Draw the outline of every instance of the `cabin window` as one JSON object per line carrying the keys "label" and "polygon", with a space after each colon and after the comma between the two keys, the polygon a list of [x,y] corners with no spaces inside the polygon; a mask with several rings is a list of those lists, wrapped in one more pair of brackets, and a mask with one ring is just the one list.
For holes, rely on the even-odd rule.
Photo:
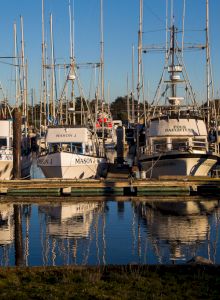
{"label": "cabin window", "polygon": [[62,151],[69,152],[71,152],[71,143],[62,143],[61,148],[62,146]]}
{"label": "cabin window", "polygon": [[157,139],[159,140],[154,140],[153,143],[153,148],[155,152],[161,152],[166,151],[167,145],[166,139]]}
{"label": "cabin window", "polygon": [[82,143],[72,143],[72,152],[75,153],[81,154],[83,152],[82,149]]}
{"label": "cabin window", "polygon": [[86,145],[85,150],[86,153],[89,153],[90,149],[89,145]]}
{"label": "cabin window", "polygon": [[60,147],[61,149],[60,144],[56,143],[52,143],[50,144],[49,145],[49,152],[56,152],[60,151]]}
{"label": "cabin window", "polygon": [[188,140],[186,139],[172,139],[172,150],[185,151],[188,145]]}
{"label": "cabin window", "polygon": [[0,148],[5,147],[7,147],[7,139],[5,138],[0,138]]}

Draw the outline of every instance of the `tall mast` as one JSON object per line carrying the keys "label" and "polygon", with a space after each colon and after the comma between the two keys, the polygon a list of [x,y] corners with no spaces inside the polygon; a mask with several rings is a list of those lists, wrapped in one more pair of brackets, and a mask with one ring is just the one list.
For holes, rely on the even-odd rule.
{"label": "tall mast", "polygon": [[15,106],[18,107],[19,107],[18,94],[18,69],[17,71],[18,66],[17,51],[17,30],[16,23],[14,23],[14,57],[15,73]]}
{"label": "tall mast", "polygon": [[103,0],[100,0],[100,36],[101,39],[100,44],[100,59],[101,77],[101,98],[102,104],[104,101],[104,41],[103,24]]}
{"label": "tall mast", "polygon": [[46,114],[46,78],[45,61],[45,41],[44,24],[44,0],[42,0],[42,86],[43,92],[42,90],[43,102],[42,100],[43,104],[43,111],[41,112],[42,114],[43,119],[42,122],[44,126],[44,131],[46,128],[47,123]]}
{"label": "tall mast", "polygon": [[206,0],[206,77],[207,95],[206,93],[207,106],[208,110],[207,111],[207,122],[208,128],[209,130],[210,122],[210,61],[209,44],[209,2],[210,1]]}
{"label": "tall mast", "polygon": [[137,112],[137,123],[141,122],[140,121],[140,98],[141,82],[141,78],[142,60],[142,36],[143,18],[143,0],[140,0],[140,10],[139,23],[138,40],[138,76],[137,93],[137,99],[138,103]]}
{"label": "tall mast", "polygon": [[103,0],[100,0],[100,56],[101,80],[101,101],[102,119],[102,131],[103,147],[104,145],[104,41],[103,24]]}
{"label": "tall mast", "polygon": [[132,98],[132,123],[136,122],[135,121],[135,114],[134,109],[135,111],[134,104],[134,45],[132,45],[132,96],[131,94]]}
{"label": "tall mast", "polygon": [[75,72],[75,67],[74,48],[74,28],[73,13],[72,15],[70,0],[69,1],[69,20],[70,38],[70,74],[69,78],[71,81],[71,101],[73,109],[73,124],[75,125],[76,122],[75,117],[75,97],[74,90]]}
{"label": "tall mast", "polygon": [[51,56],[51,84],[50,101],[50,113],[53,118],[53,122],[55,119],[55,109],[54,94],[55,76],[54,56],[54,49],[53,32],[53,22],[52,13],[50,16],[50,32]]}
{"label": "tall mast", "polygon": [[140,0],[140,11],[139,22],[138,41],[138,74],[137,93],[137,129],[136,127],[137,135],[137,153],[136,157],[138,162],[139,156],[139,132],[140,114],[140,92],[141,88],[142,64],[142,36],[143,18],[143,0]]}
{"label": "tall mast", "polygon": [[22,73],[23,77],[22,79],[23,83],[23,87],[22,108],[22,112],[23,116],[27,117],[27,95],[26,78],[26,70],[25,65],[24,42],[24,33],[23,22],[23,18],[24,17],[20,16],[21,30],[21,49],[22,67]]}
{"label": "tall mast", "polygon": [[175,73],[175,68],[174,70],[175,62],[175,28],[174,23],[171,28],[171,50],[170,48],[171,52],[171,69],[172,67],[171,76],[171,81],[173,81],[173,83],[171,87],[172,91],[172,95],[170,96],[175,97],[176,97],[176,85],[174,81],[173,80]]}
{"label": "tall mast", "polygon": [[129,88],[129,84],[128,73],[127,75],[127,119],[129,124],[130,122],[130,103]]}

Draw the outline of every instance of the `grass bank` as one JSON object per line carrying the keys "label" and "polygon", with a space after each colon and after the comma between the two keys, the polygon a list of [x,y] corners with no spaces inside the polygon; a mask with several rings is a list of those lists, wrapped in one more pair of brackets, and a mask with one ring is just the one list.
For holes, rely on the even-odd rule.
{"label": "grass bank", "polygon": [[160,299],[219,299],[220,275],[220,267],[216,266],[193,266],[189,265],[179,266],[146,266],[130,265],[128,266],[86,267],[51,267],[13,268],[0,268],[0,299],[48,299],[63,299]]}

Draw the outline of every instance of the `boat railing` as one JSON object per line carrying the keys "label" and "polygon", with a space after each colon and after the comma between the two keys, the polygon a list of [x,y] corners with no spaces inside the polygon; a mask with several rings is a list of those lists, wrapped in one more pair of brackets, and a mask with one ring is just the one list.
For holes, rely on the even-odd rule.
{"label": "boat railing", "polygon": [[190,148],[193,150],[203,151],[207,151],[208,149],[208,143],[205,141],[198,141],[194,140],[193,142],[192,140],[192,146]]}
{"label": "boat railing", "polygon": [[194,117],[192,118],[198,117],[200,118],[205,116],[204,112],[202,110],[195,106],[181,105],[175,105],[163,106],[165,105],[162,106],[152,107],[149,112],[149,117],[158,117],[165,116],[170,117],[170,116],[178,118],[189,118]]}
{"label": "boat railing", "polygon": [[164,153],[172,151],[184,152],[201,151],[203,152],[208,150],[208,143],[205,141],[192,141],[191,143],[187,142],[183,142],[179,141],[181,142],[174,142],[170,143],[164,142],[165,143],[158,142],[160,143],[155,143],[152,145],[151,145],[140,147],[140,154],[152,155],[153,154],[160,153]]}

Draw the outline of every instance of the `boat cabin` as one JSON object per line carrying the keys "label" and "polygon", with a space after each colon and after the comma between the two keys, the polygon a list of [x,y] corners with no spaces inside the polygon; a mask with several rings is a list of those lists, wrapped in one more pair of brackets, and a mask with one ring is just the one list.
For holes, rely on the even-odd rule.
{"label": "boat cabin", "polygon": [[58,126],[60,127],[49,127],[46,136],[46,142],[47,148],[49,153],[61,151],[74,153],[79,154],[92,154],[94,151],[94,146],[92,133],[88,128],[76,127],[68,127],[62,126],[64,127]]}
{"label": "boat cabin", "polygon": [[0,120],[0,149],[7,149],[12,148],[13,144],[13,125],[12,120]]}
{"label": "boat cabin", "polygon": [[147,129],[147,152],[150,154],[161,152],[174,151],[191,151],[199,153],[200,152],[208,151],[207,130],[204,121],[201,119],[194,119],[196,118],[188,119],[156,118],[151,120]]}

